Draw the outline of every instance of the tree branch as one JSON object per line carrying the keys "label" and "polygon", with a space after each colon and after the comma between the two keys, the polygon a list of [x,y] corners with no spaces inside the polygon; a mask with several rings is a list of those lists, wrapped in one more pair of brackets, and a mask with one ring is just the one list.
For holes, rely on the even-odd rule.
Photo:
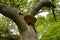
{"label": "tree branch", "polygon": [[34,15],[38,14],[39,10],[43,8],[44,7],[49,7],[47,8],[54,7],[55,9],[54,3],[53,5],[50,1],[46,1],[44,2],[40,2],[35,6],[33,7],[29,13],[29,15],[31,15],[36,16]]}

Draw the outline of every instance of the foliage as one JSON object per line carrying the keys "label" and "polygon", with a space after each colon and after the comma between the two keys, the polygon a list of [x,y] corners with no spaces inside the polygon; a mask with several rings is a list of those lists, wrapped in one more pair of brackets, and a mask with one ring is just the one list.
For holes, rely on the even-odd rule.
{"label": "foliage", "polygon": [[9,33],[9,25],[7,23],[8,19],[7,18],[4,18],[0,19],[0,33]]}
{"label": "foliage", "polygon": [[[59,7],[60,9],[58,2],[58,0],[55,0],[56,4],[55,4],[57,8],[55,10],[56,20],[55,22],[52,12],[51,14],[51,10],[49,13],[46,17],[46,18],[42,16],[40,16],[37,18],[36,27],[37,31],[39,36],[37,37],[41,40],[60,40],[60,15],[59,17],[60,13]],[[46,9],[46,8],[45,7],[45,9]],[[44,9],[43,8],[43,10],[44,10]]]}
{"label": "foliage", "polygon": [[3,16],[0,20],[0,33],[5,33],[3,34],[10,33],[10,29],[14,29],[18,31],[16,28],[17,28],[15,23],[12,21],[10,21],[12,20],[8,18]]}

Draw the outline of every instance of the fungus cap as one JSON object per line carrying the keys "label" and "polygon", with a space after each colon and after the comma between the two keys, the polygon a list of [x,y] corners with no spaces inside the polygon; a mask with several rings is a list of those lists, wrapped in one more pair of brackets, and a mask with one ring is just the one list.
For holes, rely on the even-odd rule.
{"label": "fungus cap", "polygon": [[25,17],[24,15],[24,20],[30,25],[34,25],[37,20],[34,16],[30,15],[26,15]]}

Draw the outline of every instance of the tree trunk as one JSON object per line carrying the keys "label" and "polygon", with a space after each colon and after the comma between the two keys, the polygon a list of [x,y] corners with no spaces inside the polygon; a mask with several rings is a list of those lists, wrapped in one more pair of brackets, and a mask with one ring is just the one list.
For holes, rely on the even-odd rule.
{"label": "tree trunk", "polygon": [[35,31],[34,31],[32,26],[28,26],[28,27],[27,31],[26,31],[22,33],[21,34],[23,38],[22,40],[38,40],[37,36]]}
{"label": "tree trunk", "polygon": [[7,17],[11,19],[17,24],[19,31],[20,35],[20,39],[18,40],[37,40],[38,39],[36,33],[33,28],[33,26],[29,26],[24,20],[24,17],[21,15],[19,15],[19,11],[18,13],[15,9],[13,10],[7,6],[3,4],[0,4],[0,13]]}

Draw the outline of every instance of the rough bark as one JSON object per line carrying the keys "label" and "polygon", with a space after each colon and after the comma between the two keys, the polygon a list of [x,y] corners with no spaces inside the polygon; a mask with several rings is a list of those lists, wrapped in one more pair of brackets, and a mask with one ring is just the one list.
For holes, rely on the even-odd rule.
{"label": "rough bark", "polygon": [[18,11],[17,13],[17,10],[13,10],[7,6],[3,4],[0,4],[0,13],[7,17],[11,19],[17,24],[20,34],[20,40],[37,40],[37,36],[35,31],[34,31],[33,27],[28,25],[24,20],[24,18],[21,14],[20,16]]}

